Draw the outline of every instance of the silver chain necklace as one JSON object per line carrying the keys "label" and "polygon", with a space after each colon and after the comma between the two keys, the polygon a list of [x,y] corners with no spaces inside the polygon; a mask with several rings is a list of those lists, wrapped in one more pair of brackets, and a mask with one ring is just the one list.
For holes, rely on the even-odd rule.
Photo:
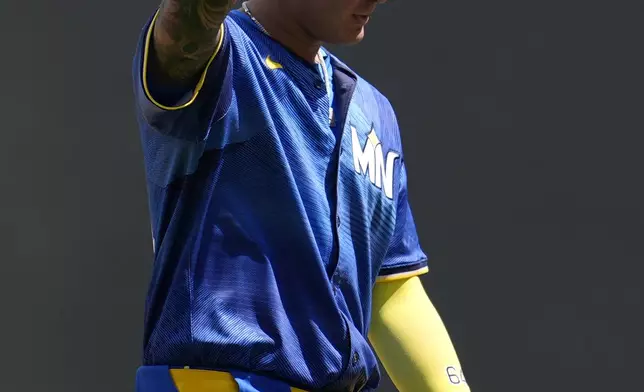
{"label": "silver chain necklace", "polygon": [[[327,68],[325,62],[323,49],[322,51],[321,47],[316,56],[317,63],[321,66],[323,74],[327,91],[330,97],[330,89],[332,88]],[[258,20],[254,17],[249,8],[247,4],[249,2],[245,1],[241,4],[244,11],[249,17],[260,29],[263,33],[270,37],[271,35]]]}
{"label": "silver chain necklace", "polygon": [[252,21],[256,23],[258,27],[262,30],[263,33],[269,36],[271,35],[268,32],[263,26],[252,14],[249,8],[248,9],[247,1],[242,2],[242,7],[244,11],[249,17]]}
{"label": "silver chain necklace", "polygon": [[[321,47],[316,56],[316,61],[320,66],[324,79],[327,93],[327,97],[331,98],[332,87],[325,60],[324,59],[324,53]],[[249,8],[246,1],[242,2],[242,7],[244,11],[248,16],[260,29],[263,33],[270,37],[270,34],[258,20],[254,17]],[[334,122],[334,115],[333,108],[330,101],[329,114],[329,123],[332,125]]]}

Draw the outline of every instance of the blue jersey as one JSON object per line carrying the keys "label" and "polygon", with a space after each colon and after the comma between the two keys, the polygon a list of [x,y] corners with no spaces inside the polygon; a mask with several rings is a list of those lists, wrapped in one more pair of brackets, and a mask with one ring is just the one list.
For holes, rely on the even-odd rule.
{"label": "blue jersey", "polygon": [[[307,390],[351,391],[375,389],[379,380],[377,360],[367,341],[373,285],[378,281],[422,274],[427,270],[426,256],[420,248],[407,196],[406,173],[398,126],[392,107],[385,97],[334,56],[328,53],[334,96],[332,103],[319,68],[298,57],[264,33],[242,11],[233,11],[225,20],[218,48],[194,90],[179,96],[168,86],[157,85],[146,72],[151,61],[150,33],[154,18],[144,27],[134,64],[135,95],[145,162],[154,245],[154,267],[146,305],[143,365],[187,366],[264,375]],[[333,107],[334,117],[329,121],[329,107]]]}

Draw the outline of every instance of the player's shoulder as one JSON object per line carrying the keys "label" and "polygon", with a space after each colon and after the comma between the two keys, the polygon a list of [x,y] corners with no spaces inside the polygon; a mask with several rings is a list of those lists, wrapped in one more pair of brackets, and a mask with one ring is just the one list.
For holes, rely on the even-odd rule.
{"label": "player's shoulder", "polygon": [[233,42],[242,39],[250,39],[250,33],[251,29],[248,29],[244,22],[243,18],[241,18],[238,11],[235,10],[230,12],[224,20],[223,26],[225,30],[225,34],[227,34],[231,37]]}
{"label": "player's shoulder", "polygon": [[376,87],[331,53],[336,64],[345,70],[353,74],[357,82],[352,101],[364,118],[376,128],[376,132],[382,134],[383,137],[390,140],[397,149],[400,143],[400,137],[397,117],[393,106],[389,99]]}
{"label": "player's shoulder", "polygon": [[373,113],[380,121],[384,125],[392,132],[398,133],[398,126],[397,117],[393,106],[389,99],[373,85],[363,78],[359,78],[358,86],[361,98],[364,102],[369,111]]}
{"label": "player's shoulder", "polygon": [[336,56],[331,53],[336,63],[353,74],[357,80],[357,85],[354,94],[354,101],[363,108],[362,109],[370,114],[380,116],[385,116],[387,120],[396,121],[395,111],[390,101],[380,90],[341,60]]}
{"label": "player's shoulder", "polygon": [[274,41],[267,39],[265,34],[249,16],[242,11],[237,9],[230,12],[224,20],[224,26],[225,32],[233,43],[239,46],[240,49],[245,50],[251,49],[258,45],[262,46]]}

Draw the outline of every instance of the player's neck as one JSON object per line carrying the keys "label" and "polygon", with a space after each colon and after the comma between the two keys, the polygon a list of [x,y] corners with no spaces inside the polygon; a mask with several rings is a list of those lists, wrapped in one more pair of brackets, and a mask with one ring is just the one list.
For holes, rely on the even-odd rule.
{"label": "player's neck", "polygon": [[280,6],[273,0],[268,1],[262,0],[250,0],[247,4],[253,16],[266,30],[272,37],[294,53],[310,63],[315,63],[317,55],[322,43],[310,35],[308,30],[299,24],[296,17]]}

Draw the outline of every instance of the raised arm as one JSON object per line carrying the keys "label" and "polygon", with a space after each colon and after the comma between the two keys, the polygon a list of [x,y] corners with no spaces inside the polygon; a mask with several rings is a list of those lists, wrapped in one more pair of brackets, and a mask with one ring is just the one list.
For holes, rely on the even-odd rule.
{"label": "raised arm", "polygon": [[163,0],[154,26],[153,35],[154,50],[161,71],[168,77],[175,81],[186,81],[191,79],[202,71],[215,50],[217,45],[222,23],[236,0]]}

